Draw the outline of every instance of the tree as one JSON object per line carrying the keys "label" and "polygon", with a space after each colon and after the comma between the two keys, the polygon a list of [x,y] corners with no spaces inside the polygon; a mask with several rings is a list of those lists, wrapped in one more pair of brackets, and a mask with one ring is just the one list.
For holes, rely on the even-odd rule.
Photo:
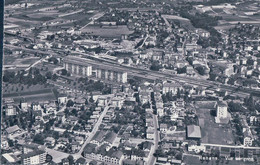
{"label": "tree", "polygon": [[53,133],[53,138],[57,140],[59,139],[59,132],[55,131]]}
{"label": "tree", "polygon": [[47,154],[46,157],[46,162],[51,162],[53,158],[52,157],[51,155]]}
{"label": "tree", "polygon": [[58,62],[57,58],[53,57],[52,57],[48,59],[48,62],[51,62],[56,65]]}
{"label": "tree", "polygon": [[205,75],[205,68],[203,66],[199,66],[195,68],[198,72],[200,75]]}
{"label": "tree", "polygon": [[58,77],[56,74],[53,74],[51,79],[54,81],[56,81]]}
{"label": "tree", "polygon": [[13,140],[9,139],[8,138],[8,143],[9,147],[13,147],[14,145]]}
{"label": "tree", "polygon": [[61,75],[65,75],[64,76],[68,74],[68,71],[66,69],[62,69],[61,71]]}
{"label": "tree", "polygon": [[228,103],[229,110],[232,112],[240,112],[244,110],[244,109],[241,104],[233,102],[234,101],[232,101]]}
{"label": "tree", "polygon": [[33,139],[33,142],[39,144],[43,145],[44,143],[44,137],[40,134],[36,134]]}
{"label": "tree", "polygon": [[180,74],[186,73],[187,71],[186,67],[182,67],[184,68],[177,68],[177,73]]}
{"label": "tree", "polygon": [[75,104],[74,103],[71,99],[69,100],[68,101],[66,105],[66,107],[71,107]]}
{"label": "tree", "polygon": [[69,165],[73,165],[74,163],[74,157],[71,155],[68,156],[69,164]]}
{"label": "tree", "polygon": [[161,67],[158,61],[153,61],[151,66],[150,69],[151,70],[155,71],[159,71],[159,70]]}
{"label": "tree", "polygon": [[85,105],[88,105],[88,100],[86,98],[85,102]]}
{"label": "tree", "polygon": [[71,111],[74,116],[75,116],[79,115],[77,113],[77,111],[78,110],[74,109]]}
{"label": "tree", "polygon": [[45,76],[47,79],[51,79],[52,77],[52,73],[51,72],[47,72],[45,75]]}
{"label": "tree", "polygon": [[90,96],[91,94],[89,101],[90,103],[94,103],[93,94],[91,92]]}

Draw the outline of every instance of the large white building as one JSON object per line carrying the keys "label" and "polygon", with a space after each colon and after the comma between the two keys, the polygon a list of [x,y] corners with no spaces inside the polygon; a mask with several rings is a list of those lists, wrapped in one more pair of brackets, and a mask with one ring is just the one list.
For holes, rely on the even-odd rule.
{"label": "large white building", "polygon": [[180,89],[183,87],[178,83],[164,83],[163,85],[163,89],[162,90],[163,94],[169,93],[173,93],[171,94],[176,95],[178,91],[178,89]]}
{"label": "large white building", "polygon": [[91,76],[92,74],[92,66],[87,63],[88,60],[83,58],[75,57],[71,56],[67,56],[69,57],[65,58],[63,65],[64,68],[72,74],[80,75],[85,76]]}
{"label": "large white building", "polygon": [[217,106],[216,113],[215,122],[221,124],[227,124],[229,121],[231,116],[229,112],[228,111],[228,106],[226,102],[220,101],[218,103],[217,101]]}
{"label": "large white building", "polygon": [[219,102],[217,106],[217,117],[220,118],[227,118],[228,116],[228,108],[227,104],[223,102]]}
{"label": "large white building", "polygon": [[16,107],[12,105],[7,105],[6,108],[6,116],[12,116],[16,115]]}
{"label": "large white building", "polygon": [[64,68],[71,73],[76,75],[85,76],[90,77],[88,76],[93,76],[96,78],[103,80],[111,81],[115,82],[126,83],[127,81],[127,72],[121,70],[120,68],[99,62],[98,62],[84,58],[75,56],[68,56],[64,59],[63,64]]}
{"label": "large white building", "polygon": [[41,150],[35,150],[37,151],[30,152],[26,154],[23,155],[23,164],[26,165],[34,165],[41,164],[45,163],[46,159],[46,157],[47,153],[45,151]]}

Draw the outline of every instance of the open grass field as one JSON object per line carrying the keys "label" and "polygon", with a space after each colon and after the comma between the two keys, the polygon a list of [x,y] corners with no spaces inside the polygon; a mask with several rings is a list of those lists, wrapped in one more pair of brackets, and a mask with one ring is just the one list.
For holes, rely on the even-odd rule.
{"label": "open grass field", "polygon": [[35,85],[34,87],[32,86],[29,88],[36,88],[33,90],[28,88],[26,88],[30,90],[26,90],[26,89],[23,91],[17,92],[5,94],[2,95],[5,97],[17,97],[21,96],[21,97],[25,96],[40,95],[51,94],[52,92],[53,94],[52,89],[48,88],[44,89],[43,87],[42,89],[38,87],[40,86],[38,85],[37,84],[38,90]]}
{"label": "open grass field", "polygon": [[202,137],[201,141],[202,143],[221,144],[233,144],[234,138],[231,127],[229,124],[221,126],[221,125],[215,123],[215,120],[213,116],[211,116],[210,111],[210,109],[203,109],[199,108],[201,109],[197,109],[197,114],[199,118],[199,124],[201,128]]}
{"label": "open grass field", "polygon": [[39,57],[33,57],[21,58],[11,55],[7,55],[9,56],[5,56],[4,60],[4,64],[7,65],[28,65],[32,64],[40,59]]}
{"label": "open grass field", "polygon": [[4,55],[4,65],[10,65],[14,63],[18,58],[17,56],[11,55]]}
{"label": "open grass field", "polygon": [[55,96],[51,88],[46,88],[43,86],[38,85],[32,86],[28,87],[30,88],[24,87],[23,91],[21,91],[21,87],[15,87],[15,85],[14,84],[14,89],[20,89],[16,92],[14,91],[11,93],[4,93],[3,96],[5,98],[13,98],[16,104],[17,102],[18,104],[21,99],[25,99],[27,102],[42,101],[55,100]]}
{"label": "open grass field", "polygon": [[90,35],[95,35],[103,37],[120,37],[122,35],[127,35],[132,33],[132,31],[131,31],[127,28],[128,27],[124,25],[120,26],[103,26],[103,27],[92,25],[94,26],[88,26],[81,31],[84,32],[85,32],[89,34]]}

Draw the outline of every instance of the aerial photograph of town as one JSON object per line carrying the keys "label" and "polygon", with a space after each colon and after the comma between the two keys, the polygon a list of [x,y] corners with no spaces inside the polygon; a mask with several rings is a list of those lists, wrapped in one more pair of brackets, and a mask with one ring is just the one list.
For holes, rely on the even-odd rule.
{"label": "aerial photograph of town", "polygon": [[4,11],[4,21],[2,89],[1,134],[1,165],[7,165],[208,165],[260,165],[260,0],[5,0]]}

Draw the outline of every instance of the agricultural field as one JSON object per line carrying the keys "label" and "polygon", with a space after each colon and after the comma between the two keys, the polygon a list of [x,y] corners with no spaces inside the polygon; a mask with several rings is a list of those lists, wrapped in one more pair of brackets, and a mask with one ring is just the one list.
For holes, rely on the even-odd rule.
{"label": "agricultural field", "polygon": [[41,58],[38,57],[31,57],[21,58],[12,56],[8,57],[10,56],[6,57],[6,55],[4,59],[4,64],[7,65],[28,65],[32,64]]}

